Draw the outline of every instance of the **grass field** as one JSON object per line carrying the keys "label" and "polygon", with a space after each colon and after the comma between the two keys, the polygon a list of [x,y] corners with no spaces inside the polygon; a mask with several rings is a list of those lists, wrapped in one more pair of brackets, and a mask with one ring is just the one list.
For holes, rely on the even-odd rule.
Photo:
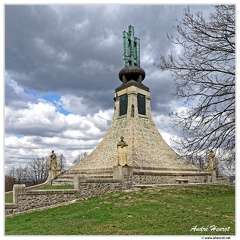
{"label": "grass field", "polygon": [[55,185],[57,186],[53,185],[48,185],[36,188],[32,189],[35,190],[44,190],[59,189],[74,189],[74,185],[70,185],[70,184],[68,185]]}
{"label": "grass field", "polygon": [[13,203],[13,197],[12,193],[7,193],[9,194],[5,194],[5,203]]}
{"label": "grass field", "polygon": [[[5,225],[5,234],[8,235],[124,235],[227,235],[235,235],[235,189],[233,186],[211,185],[199,185],[191,186],[174,186],[151,188],[128,192],[118,192],[99,197],[94,197],[90,199],[76,202],[76,203],[46,210],[22,214],[14,217],[6,218]],[[195,231],[202,227],[209,231]]]}

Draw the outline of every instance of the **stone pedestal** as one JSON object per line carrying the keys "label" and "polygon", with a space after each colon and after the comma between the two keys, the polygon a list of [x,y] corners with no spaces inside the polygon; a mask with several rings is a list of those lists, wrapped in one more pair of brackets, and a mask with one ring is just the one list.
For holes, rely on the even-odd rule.
{"label": "stone pedestal", "polygon": [[61,171],[59,170],[49,170],[49,174],[47,179],[46,182],[48,185],[52,185],[52,180],[56,178],[57,176],[61,174]]}
{"label": "stone pedestal", "polygon": [[26,188],[25,184],[14,184],[13,189],[13,204],[16,204],[17,205],[18,198],[17,197],[18,194],[24,194],[26,192]]}
{"label": "stone pedestal", "polygon": [[123,179],[123,173],[122,166],[113,166],[113,179]]}
{"label": "stone pedestal", "polygon": [[79,175],[75,175],[74,178],[74,188],[75,190],[79,190],[80,188],[79,182],[80,180],[80,176]]}
{"label": "stone pedestal", "polygon": [[122,168],[123,176],[132,176],[133,174],[133,167],[129,166],[125,166]]}
{"label": "stone pedestal", "polygon": [[113,178],[116,179],[123,179],[125,175],[126,176],[132,176],[133,174],[133,167],[129,166],[114,166],[113,169]]}

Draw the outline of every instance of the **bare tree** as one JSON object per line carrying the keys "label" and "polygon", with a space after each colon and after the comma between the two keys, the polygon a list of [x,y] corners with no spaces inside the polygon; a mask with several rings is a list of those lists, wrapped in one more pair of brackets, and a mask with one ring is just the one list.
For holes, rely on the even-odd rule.
{"label": "bare tree", "polygon": [[217,154],[225,152],[221,160],[230,161],[235,161],[235,5],[216,5],[206,20],[201,12],[192,15],[189,8],[185,9],[182,20],[178,21],[175,27],[177,36],[168,36],[171,42],[177,45],[179,55],[171,52],[168,57],[161,56],[161,61],[158,67],[162,70],[169,70],[175,81],[175,95],[180,99],[184,99],[184,110],[172,114],[173,120],[183,131],[182,139],[179,142],[182,156],[186,156],[190,154],[194,156],[203,156],[212,148]]}
{"label": "bare tree", "polygon": [[83,160],[88,154],[87,152],[82,152],[84,153],[81,153],[77,156],[73,162],[75,164],[76,164]]}
{"label": "bare tree", "polygon": [[[5,176],[5,187],[6,191],[12,190],[13,183],[14,184],[16,184],[23,183],[27,185],[33,185],[44,182],[47,179],[49,171],[49,157],[40,157],[42,158],[37,158],[32,160],[28,162],[24,168],[23,169],[21,165],[20,164],[18,168],[12,167]],[[65,157],[61,154],[61,155],[57,156],[58,167],[63,171],[66,170],[66,161]]]}
{"label": "bare tree", "polygon": [[22,165],[19,165],[19,167],[15,169],[15,177],[16,183],[22,183],[25,178],[26,178],[26,174],[25,169],[20,166]]}
{"label": "bare tree", "polygon": [[8,176],[13,179],[15,180],[13,181],[17,181],[15,179],[15,171],[16,171],[15,167],[11,167],[13,168],[9,169],[7,176]]}
{"label": "bare tree", "polygon": [[6,176],[5,174],[5,188],[7,188],[9,192],[12,188],[13,184],[17,184],[24,183],[24,182],[26,179],[26,175],[25,168],[21,168],[23,167],[20,164],[18,168],[12,167],[8,172]]}
{"label": "bare tree", "polygon": [[15,179],[12,177],[8,175],[5,175],[5,192],[10,191],[13,189],[13,185],[15,184]]}
{"label": "bare tree", "polygon": [[43,158],[37,158],[32,160],[27,164],[25,170],[26,168],[27,177],[28,179],[33,181],[34,183],[35,184],[43,182],[47,179],[48,175],[49,168],[48,165],[49,165],[47,159],[42,157]]}
{"label": "bare tree", "polygon": [[65,171],[67,167],[66,164],[66,159],[63,154],[59,154],[61,155],[57,156],[57,163],[58,167],[61,171]]}

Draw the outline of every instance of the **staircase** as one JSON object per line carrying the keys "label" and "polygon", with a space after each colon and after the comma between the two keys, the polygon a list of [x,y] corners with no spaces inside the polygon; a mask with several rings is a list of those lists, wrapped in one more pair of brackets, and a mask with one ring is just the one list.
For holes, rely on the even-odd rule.
{"label": "staircase", "polygon": [[78,169],[68,170],[65,172],[61,174],[55,179],[52,181],[52,185],[72,185],[74,182],[74,176],[77,175],[83,178],[98,178],[113,179],[113,169],[111,168],[100,168],[98,169]]}

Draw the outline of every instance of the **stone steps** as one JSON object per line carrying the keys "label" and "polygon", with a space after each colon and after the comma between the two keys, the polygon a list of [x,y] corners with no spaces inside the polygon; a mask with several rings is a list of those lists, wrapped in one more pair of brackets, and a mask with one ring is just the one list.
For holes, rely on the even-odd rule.
{"label": "stone steps", "polygon": [[61,175],[60,175],[55,179],[52,181],[52,185],[62,185],[73,184],[74,180],[74,176],[77,175],[83,178],[108,179],[113,179],[113,169],[111,168],[101,168],[99,169],[76,169],[72,170],[70,169]]}

